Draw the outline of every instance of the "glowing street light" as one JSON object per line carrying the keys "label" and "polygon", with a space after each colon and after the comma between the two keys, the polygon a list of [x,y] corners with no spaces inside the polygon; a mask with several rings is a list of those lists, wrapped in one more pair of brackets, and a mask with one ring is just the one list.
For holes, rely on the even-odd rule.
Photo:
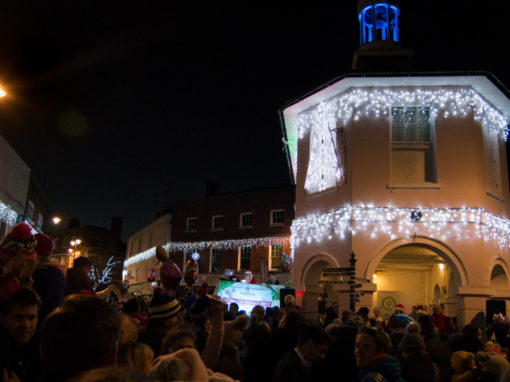
{"label": "glowing street light", "polygon": [[52,221],[54,225],[58,225],[62,220],[60,217],[56,216],[55,215],[52,219]]}
{"label": "glowing street light", "polygon": [[1,87],[0,89],[0,98],[2,98],[6,96],[7,94]]}

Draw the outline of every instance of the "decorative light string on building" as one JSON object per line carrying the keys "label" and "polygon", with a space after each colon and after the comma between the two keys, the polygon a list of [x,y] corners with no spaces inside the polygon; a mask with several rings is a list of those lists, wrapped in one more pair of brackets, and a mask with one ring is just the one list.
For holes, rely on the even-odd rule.
{"label": "decorative light string on building", "polygon": [[11,206],[0,201],[0,220],[3,221],[9,225],[12,226],[16,224],[17,214],[12,208]]}
{"label": "decorative light string on building", "polygon": [[[262,238],[254,238],[235,240],[211,241],[189,242],[169,242],[162,247],[168,252],[183,252],[186,250],[196,251],[210,248],[233,249],[245,246],[258,247],[263,246],[268,247],[274,244],[289,244],[289,238],[285,237],[266,237]],[[156,257],[156,246],[145,251],[139,253],[127,259],[124,263],[124,267],[125,267]]]}
{"label": "decorative light string on building", "polygon": [[443,240],[453,237],[460,239],[481,238],[495,241],[502,247],[510,247],[510,221],[496,216],[478,208],[407,208],[363,206],[349,206],[322,214],[311,215],[304,218],[295,219],[292,225],[291,245],[293,249],[303,242],[315,243],[336,238],[343,240],[349,232],[354,235],[360,232],[368,233],[372,239],[382,235],[395,239],[404,236],[410,236],[415,233]]}
{"label": "decorative light string on building", "polygon": [[352,119],[356,121],[362,117],[389,118],[391,107],[397,106],[406,107],[426,106],[430,108],[432,118],[439,116],[446,118],[451,117],[467,117],[471,112],[475,120],[479,122],[490,131],[495,131],[506,139],[508,134],[507,127],[508,123],[502,114],[472,88],[446,87],[438,88],[419,88],[412,90],[397,90],[389,88],[354,88],[320,103],[317,107],[299,114],[297,121],[298,139],[303,138],[306,132],[314,127],[322,126],[329,121],[333,120],[345,125]]}

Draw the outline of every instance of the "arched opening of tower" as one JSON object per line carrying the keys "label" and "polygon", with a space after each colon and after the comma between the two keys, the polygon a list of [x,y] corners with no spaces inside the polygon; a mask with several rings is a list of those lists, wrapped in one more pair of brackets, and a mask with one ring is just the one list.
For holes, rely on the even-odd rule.
{"label": "arched opening of tower", "polygon": [[396,304],[401,304],[404,308],[404,313],[410,314],[414,311],[423,310],[432,315],[433,305],[439,305],[445,315],[452,317],[456,316],[457,279],[455,270],[444,254],[435,248],[424,245],[412,244],[395,248],[385,255],[377,267],[375,273],[372,277],[372,281],[377,285],[377,290],[373,296],[373,306],[381,307],[383,318],[388,318],[395,310]]}

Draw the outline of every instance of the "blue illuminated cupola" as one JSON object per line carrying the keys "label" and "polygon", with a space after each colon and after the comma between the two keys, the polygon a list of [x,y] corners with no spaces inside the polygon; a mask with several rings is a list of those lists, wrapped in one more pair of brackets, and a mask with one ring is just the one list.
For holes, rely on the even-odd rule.
{"label": "blue illuminated cupola", "polygon": [[399,10],[396,5],[384,2],[375,2],[365,6],[358,14],[358,18],[360,25],[360,46],[377,40],[391,41],[398,42],[399,40],[399,35],[398,24]]}
{"label": "blue illuminated cupola", "polygon": [[400,11],[398,6],[394,3],[390,1],[376,0],[359,0],[357,5],[358,9],[358,15],[360,39],[360,47],[355,51],[353,59],[353,69],[363,71],[404,71],[409,70],[412,51],[406,50],[400,45],[399,24],[399,19]]}

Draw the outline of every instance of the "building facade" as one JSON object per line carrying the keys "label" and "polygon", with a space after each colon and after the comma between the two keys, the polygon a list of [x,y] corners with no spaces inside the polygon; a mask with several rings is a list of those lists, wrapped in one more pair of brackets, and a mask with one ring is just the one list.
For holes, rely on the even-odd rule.
{"label": "building facade", "polygon": [[156,246],[162,246],[170,242],[171,236],[172,218],[172,214],[168,213],[159,217],[148,225],[128,238],[127,247],[126,260],[124,264],[124,279],[128,281],[130,286],[129,291],[134,293],[151,294],[153,286],[150,280],[153,271],[157,274],[158,261],[153,252]]}
{"label": "building facade", "polygon": [[[259,282],[260,270],[267,265],[267,269],[277,271],[282,282],[290,278],[289,265],[286,261],[290,252],[290,228],[294,215],[294,186],[287,186],[239,192],[212,195],[202,199],[177,201],[172,204],[173,210],[171,221],[171,240],[163,246],[170,254],[171,259],[183,270],[192,253],[200,256],[198,261],[200,280],[205,280],[212,286],[218,281],[225,269],[229,269],[242,278],[246,270],[251,270]],[[130,283],[149,283],[146,276],[158,266],[155,256],[155,248],[143,251],[143,245],[139,246],[142,251],[133,256],[129,251],[125,269],[134,279],[130,278]],[[134,254],[138,249],[137,244],[142,236],[138,235],[146,230],[147,226],[128,241],[128,251],[133,241]],[[156,285],[159,280],[159,275],[156,271]]]}
{"label": "building facade", "polygon": [[[294,263],[293,284],[308,312],[317,304],[318,294],[326,292],[331,303],[338,302],[341,309],[348,308],[354,299],[357,307],[378,305],[390,312],[398,302],[410,311],[412,305],[441,304],[448,315],[456,317],[460,325],[467,322],[479,311],[485,311],[492,301],[506,302],[510,295],[508,276],[510,233],[509,189],[505,142],[510,111],[510,99],[495,84],[491,75],[408,76],[346,76],[317,92],[289,105],[282,110],[289,150],[289,157],[296,183],[296,218],[292,227]],[[348,268],[351,253],[356,255],[356,293],[341,278],[325,279],[323,268]]]}

